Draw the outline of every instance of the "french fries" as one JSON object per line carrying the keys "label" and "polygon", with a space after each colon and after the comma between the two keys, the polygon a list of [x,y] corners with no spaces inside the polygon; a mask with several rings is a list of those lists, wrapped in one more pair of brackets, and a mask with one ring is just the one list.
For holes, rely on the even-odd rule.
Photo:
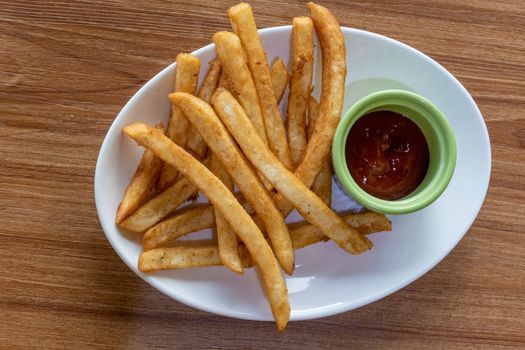
{"label": "french fries", "polygon": [[312,87],[313,67],[314,60],[313,39],[313,21],[308,17],[294,17],[292,24],[292,47],[291,54],[292,68],[286,118],[288,138],[290,149],[291,158],[293,163],[294,169],[298,166],[302,159],[306,148],[306,111]]}
{"label": "french fries", "polygon": [[[132,178],[118,207],[115,223],[118,224],[131,214],[148,199],[155,189],[155,185],[162,168],[162,161],[151,152],[149,150],[145,150],[138,167]],[[164,128],[161,123],[156,127],[164,133]]]}
{"label": "french fries", "polygon": [[204,78],[202,85],[197,95],[199,98],[209,103],[214,92],[218,85],[222,69],[220,59],[215,59],[210,61],[208,71]]}
{"label": "french fries", "polygon": [[120,226],[128,230],[135,232],[143,232],[176,210],[179,206],[196,193],[197,189],[188,179],[182,178],[174,184],[164,191],[151,199],[138,208],[133,214],[129,216],[120,223]]}
{"label": "french fries", "polygon": [[[322,55],[322,90],[321,94],[318,119],[302,160],[294,173],[307,187],[311,187],[329,153],[334,133],[340,119],[343,105],[346,70],[346,52],[344,40],[337,20],[325,7],[312,3],[308,3],[321,47]],[[274,198],[277,206],[285,217],[293,210],[293,206],[279,192]]]}
{"label": "french fries", "polygon": [[[346,222],[346,223],[351,226],[361,235],[367,235],[373,233],[380,232],[391,231],[391,224],[384,214],[380,214],[372,212],[363,212],[361,213],[349,213],[341,216]],[[325,235],[316,227],[307,223],[301,223],[290,228],[290,233],[294,247],[294,249],[299,249],[318,242],[327,240],[327,236]]]}
{"label": "french fries", "polygon": [[[228,132],[210,105],[186,93],[174,93],[169,95],[172,101],[183,110],[185,115],[201,134],[214,154],[218,156],[223,165],[228,171],[239,189],[263,222],[277,259],[286,273],[292,274],[294,269],[294,253],[287,227],[282,216],[275,206],[270,195],[265,189]],[[226,90],[222,88],[218,88],[211,99],[215,107],[216,96],[226,94],[236,101],[234,97]],[[247,120],[258,139],[262,142],[251,122]],[[242,107],[236,102],[237,106]]]}
{"label": "french fries", "polygon": [[305,219],[317,227],[326,235],[335,241],[340,247],[353,254],[361,253],[370,249],[373,245],[367,238],[360,235],[334,212],[330,208],[283,165],[279,161],[257,135],[255,130],[240,105],[230,93],[223,89],[218,89],[212,97],[212,104],[223,122],[250,161],[285,198],[290,201]]}
{"label": "french fries", "polygon": [[215,223],[215,219],[213,207],[207,206],[200,206],[184,210],[184,211],[179,214],[160,222],[146,231],[143,237],[143,246],[144,250],[149,250],[193,232],[212,227]]}
{"label": "french fries", "polygon": [[[213,206],[201,206],[185,209],[172,217],[161,222],[146,232],[143,241],[144,250],[148,250],[159,247],[178,238],[197,231],[214,227],[215,223],[213,216]],[[378,232],[391,231],[391,224],[385,215],[372,212],[362,212],[358,213],[349,213],[341,215],[344,220],[358,231],[362,235],[366,235]],[[290,235],[295,250],[314,243],[327,240],[327,238],[319,229],[307,222],[305,221],[288,225]],[[239,256],[243,261],[242,252],[242,248]]]}
{"label": "french fries", "polygon": [[[227,87],[232,92],[242,105],[262,140],[268,145],[268,140],[262,113],[259,105],[256,88],[245,58],[245,54],[239,38],[234,33],[222,31],[214,34],[213,39],[215,46],[216,52],[221,62],[222,70],[224,77],[223,87]],[[233,86],[228,86],[230,81]],[[236,77],[232,80],[230,77]]]}
{"label": "french fries", "polygon": [[262,45],[256,26],[252,11],[251,6],[246,3],[241,3],[232,7],[228,10],[228,14],[233,30],[239,38],[246,53],[248,64],[250,68],[257,92],[266,130],[268,141],[270,148],[281,162],[289,169],[293,168],[290,156],[290,151],[283,122],[278,107],[276,97],[273,91],[270,72],[266,58],[266,54]]}
{"label": "french fries", "polygon": [[[217,87],[221,73],[221,67],[220,62],[217,58],[209,62],[209,67],[198,93],[197,96],[205,101],[209,102],[213,93]],[[195,128],[191,127],[187,145],[187,149],[199,159],[203,160],[206,156],[207,146],[205,142]]]}
{"label": "french fries", "polygon": [[277,57],[273,62],[271,66],[271,77],[273,89],[277,102],[280,103],[286,89],[289,80],[289,76],[287,68],[284,62],[281,58]]}
{"label": "french fries", "polygon": [[[328,157],[325,161],[320,171],[311,188],[314,193],[315,193],[329,206],[331,205],[332,195],[332,166],[331,157]],[[317,117],[318,111],[318,104],[313,97],[310,97],[308,108],[308,138],[310,138],[313,132]]]}
{"label": "french fries", "polygon": [[[176,71],[174,91],[182,91],[194,94],[197,87],[200,67],[200,62],[198,58],[190,54],[180,53],[176,59],[177,66]],[[171,113],[166,134],[171,139],[184,148],[187,146],[189,125],[183,116],[181,112],[176,106],[172,106]],[[164,190],[174,183],[178,175],[176,170],[169,165],[164,165],[157,186],[160,191]]]}
{"label": "french fries", "polygon": [[243,242],[250,253],[255,264],[258,268],[278,329],[283,331],[289,319],[290,313],[290,307],[288,301],[287,288],[271,249],[265,240],[260,230],[225,185],[202,164],[160,132],[141,123],[135,123],[124,128],[124,132],[138,143],[149,149],[156,155],[167,163],[173,165],[182,174],[193,182],[199,189],[221,213],[231,226],[235,228],[238,236]]}
{"label": "french fries", "polygon": [[[224,88],[230,90],[231,90],[230,85],[228,81],[228,79],[225,72],[222,72],[220,76],[219,83],[218,82],[218,87]],[[210,102],[208,101],[207,101],[208,103]]]}
{"label": "french fries", "polygon": [[[217,266],[222,264],[217,261],[218,248],[214,246],[202,247],[201,251],[196,251],[194,247],[187,247],[183,246],[174,248],[156,248],[154,253],[150,255],[143,253],[145,256],[142,261],[148,261],[148,265],[139,266],[139,269],[148,268],[148,272],[167,269],[193,268],[207,266]],[[350,213],[343,216],[344,220],[350,225],[354,227],[361,235],[368,235],[374,233],[391,231],[391,223],[384,215],[372,212],[363,212],[361,213]],[[294,249],[301,249],[319,242],[326,241],[327,237],[323,234],[314,226],[306,222],[302,222],[294,224],[290,228],[290,234],[292,238]],[[254,267],[249,254],[241,245],[240,250],[241,264],[243,268]],[[163,255],[168,258],[159,263],[160,257]],[[169,257],[176,252],[181,258],[173,257]]]}
{"label": "french fries", "polygon": [[[234,231],[221,214],[216,207],[214,210],[216,224],[218,245],[219,249],[219,254],[224,265],[232,271],[239,274],[243,274],[243,269],[239,254],[239,241]],[[211,158],[210,169],[225,185],[233,193],[233,181],[216,154],[213,154]]]}
{"label": "french fries", "polygon": [[[125,222],[121,222],[122,227],[135,232],[143,232],[173,212],[177,207],[196,194],[197,190],[187,179],[180,179],[174,184],[143,205],[135,214],[128,218]],[[194,61],[191,55],[180,55],[180,73],[184,74],[176,76],[182,81],[175,88],[194,90],[193,84],[189,87],[186,85],[196,83],[195,77],[192,74],[198,73],[196,64],[199,61]],[[214,60],[209,63],[209,68],[198,94],[199,97],[205,100],[209,100],[216,89],[221,69],[219,60]],[[193,155],[202,160],[205,156],[207,148],[206,144],[198,132],[194,131],[193,128],[189,128],[188,149]],[[165,165],[166,170],[166,174],[173,174],[177,173],[175,169],[170,170],[169,165]],[[181,112],[176,106],[172,106],[172,110],[180,114]]]}
{"label": "french fries", "polygon": [[223,264],[222,263],[218,250],[215,246],[205,246],[201,247],[181,247],[159,248],[142,252],[139,257],[138,267],[141,272],[151,272],[166,269],[180,269],[196,267],[218,266]]}
{"label": "french fries", "polygon": [[[187,269],[192,268],[218,266],[223,265],[219,255],[219,248],[214,245],[203,245],[191,246],[162,247],[143,252],[139,257],[139,270],[143,272],[152,272],[162,270]],[[241,265],[244,268],[250,268],[254,266],[250,254],[246,249],[244,245],[240,247]]]}
{"label": "french fries", "polygon": [[[259,105],[256,88],[246,61],[246,55],[239,39],[236,35],[230,32],[221,31],[214,34],[213,38],[217,54],[219,56],[223,68],[219,85],[220,87],[225,88],[232,92],[239,101],[245,110],[258,133],[265,143],[268,144],[268,140],[262,113]],[[265,178],[261,176],[261,180],[267,189],[271,191],[271,186]]]}
{"label": "french fries", "polygon": [[[346,53],[345,44],[338,21],[325,7],[308,2],[311,16],[293,18],[290,61],[291,75],[282,59],[276,58],[269,67],[250,5],[242,3],[228,9],[228,15],[234,33],[223,31],[215,33],[213,37],[217,58],[211,60],[201,87],[195,97],[200,65],[198,58],[188,54],[178,54],[174,92],[168,95],[172,105],[167,134],[141,123],[133,123],[123,131],[146,149],[118,208],[115,221],[120,227],[136,232],[144,232],[138,266],[141,272],[214,266],[223,266],[240,275],[247,268],[256,267],[278,329],[283,331],[291,317],[286,284],[278,265],[290,276],[295,268],[295,250],[331,239],[350,254],[358,254],[373,248],[367,234],[391,230],[392,226],[386,215],[369,212],[339,214],[330,208],[332,200],[332,172],[330,152],[333,137],[342,113],[346,73]],[[322,56],[322,84],[319,104],[311,95],[314,61],[314,28],[319,39]],[[191,233],[216,227],[217,240],[177,240]],[[185,201],[193,199],[199,190],[210,202],[177,210]],[[306,221],[286,225],[285,219],[295,207]],[[286,129],[279,111],[279,105],[288,85],[289,91],[286,106]]]}

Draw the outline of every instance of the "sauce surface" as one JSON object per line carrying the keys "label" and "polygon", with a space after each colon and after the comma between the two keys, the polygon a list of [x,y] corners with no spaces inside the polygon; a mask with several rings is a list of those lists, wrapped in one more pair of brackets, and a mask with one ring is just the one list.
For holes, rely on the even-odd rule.
{"label": "sauce surface", "polygon": [[358,185],[368,193],[376,197],[388,200],[393,200],[402,198],[413,192],[422,181],[427,173],[429,162],[429,150],[425,137],[417,125],[409,119],[398,113],[389,111],[376,111],[368,114],[358,119],[349,132],[346,144],[346,161],[351,175]]}

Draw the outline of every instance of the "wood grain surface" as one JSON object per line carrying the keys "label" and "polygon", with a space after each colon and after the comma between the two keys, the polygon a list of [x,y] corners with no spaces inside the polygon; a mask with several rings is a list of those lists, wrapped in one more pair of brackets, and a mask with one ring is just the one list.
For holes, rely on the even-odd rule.
{"label": "wood grain surface", "polygon": [[[147,80],[173,61],[179,51],[192,51],[210,42],[213,32],[230,27],[224,11],[235,1],[189,0],[179,1],[0,1],[0,349],[131,348],[204,348],[427,349],[525,349],[525,2],[521,0],[494,1],[414,0],[322,1],[336,14],[342,25],[373,31],[402,41],[437,59],[465,85],[479,105],[489,129],[493,155],[491,185],[481,213],[464,239],[441,264],[416,282],[389,297],[352,312],[317,320],[291,323],[284,334],[276,334],[274,323],[241,321],[209,314],[175,302],[149,286],[126,267],[107,242],[96,215],[93,193],[93,179],[97,155],[106,131],[123,105]],[[267,1],[252,2],[259,27],[289,24],[293,16],[309,14],[302,0]]]}

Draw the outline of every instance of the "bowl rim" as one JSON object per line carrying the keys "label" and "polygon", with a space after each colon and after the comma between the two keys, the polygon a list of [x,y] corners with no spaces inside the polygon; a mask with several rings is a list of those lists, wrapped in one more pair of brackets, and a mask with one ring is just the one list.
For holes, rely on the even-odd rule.
{"label": "bowl rim", "polygon": [[[436,105],[426,98],[414,92],[396,89],[389,89],[375,92],[365,96],[350,106],[344,114],[336,130],[332,144],[332,162],[337,177],[344,190],[348,194],[360,204],[371,210],[387,214],[408,214],[424,208],[436,200],[443,192],[449,184],[455,169],[457,151],[454,133],[448,120],[444,114]],[[413,193],[397,200],[386,200],[371,195],[359,186],[349,172],[345,154],[346,142],[351,129],[355,122],[373,110],[391,110],[393,106],[397,107],[418,108],[424,109],[426,113],[418,113],[422,119],[427,120],[435,136],[440,143],[439,147],[430,150],[430,157],[439,163],[434,172],[427,172],[425,179],[426,183],[424,187],[419,186]],[[419,121],[406,116],[419,126]]]}
{"label": "bowl rim", "polygon": [[[112,231],[113,220],[104,220],[107,213],[103,212],[104,192],[100,185],[103,175],[102,165],[105,161],[104,156],[110,147],[110,140],[119,127],[122,118],[145,92],[153,87],[158,79],[169,72],[175,67],[175,63],[171,63],[151,78],[131,96],[112,123],[105,136],[98,155],[95,172],[93,188],[98,217],[104,233],[114,251],[129,268],[156,290],[177,301],[201,310],[219,315],[249,320],[272,321],[271,315],[253,315],[219,307],[214,304],[206,303],[174,292],[158,281],[155,277],[139,272],[136,265],[136,261],[131,262],[124,256],[124,252],[118,247]],[[473,223],[477,215],[464,222],[464,232],[456,237],[445,251],[433,260],[428,261],[417,270],[410,274],[403,280],[361,298],[353,300],[347,300],[306,311],[296,312],[292,311],[290,321],[307,320],[330,316],[349,311],[379,300],[403,288],[428,272],[447,256],[463,237]],[[473,98],[462,84],[447,70],[433,59],[420,51],[402,42],[384,35],[360,29],[341,26],[343,35],[358,34],[386,41],[391,44],[404,49],[428,62],[448,78],[459,88],[461,95],[479,116],[478,122],[487,141],[485,150],[488,154],[488,160],[486,172],[486,183],[480,190],[483,194],[480,201],[474,205],[477,214],[480,210],[487,192],[490,179],[491,167],[491,148],[489,134],[481,113]],[[291,25],[285,25],[258,29],[259,34],[283,31],[291,32]],[[214,47],[212,43],[193,51],[193,55],[199,55]]]}

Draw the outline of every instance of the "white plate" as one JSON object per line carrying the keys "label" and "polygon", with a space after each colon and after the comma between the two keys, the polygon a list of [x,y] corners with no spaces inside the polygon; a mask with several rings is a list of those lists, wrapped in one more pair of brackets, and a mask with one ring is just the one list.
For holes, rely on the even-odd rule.
{"label": "white plate", "polygon": [[[469,229],[480,209],[488,187],[491,162],[490,143],[483,119],[473,99],[460,83],[447,71],[433,60],[413,48],[383,36],[355,29],[343,28],[349,66],[345,104],[345,109],[358,99],[374,91],[393,88],[402,88],[414,91],[430,99],[443,111],[450,121],[457,139],[457,166],[449,186],[440,198],[430,206],[414,214],[392,217],[393,232],[373,235],[374,249],[360,256],[351,256],[332,243],[318,244],[298,251],[296,258],[297,267],[294,276],[286,278],[291,306],[291,320],[304,320],[332,315],[362,306],[389,295],[417,279],[436,265],[449,253]],[[124,107],[112,125],[101,148],[95,175],[95,199],[99,218],[108,240],[125,263],[142,278],[164,294],[191,306],[214,313],[238,318],[256,320],[273,320],[268,305],[254,271],[248,271],[241,277],[221,267],[161,272],[146,275],[137,270],[137,261],[141,248],[139,235],[123,233],[113,222],[119,201],[139,161],[142,149],[121,133],[123,127],[135,121],[141,121],[152,124],[161,119],[166,122],[170,106],[167,96],[173,85],[175,64],[166,68],[141,88]],[[288,61],[291,26],[262,29],[260,33],[270,61],[277,55]],[[335,185],[334,190],[334,205],[337,210],[359,207]],[[201,80],[207,66],[207,62],[215,56],[213,46],[209,45],[193,53],[201,59]],[[209,232],[192,236],[205,237]],[[297,221],[299,217],[294,213],[292,220]]]}

